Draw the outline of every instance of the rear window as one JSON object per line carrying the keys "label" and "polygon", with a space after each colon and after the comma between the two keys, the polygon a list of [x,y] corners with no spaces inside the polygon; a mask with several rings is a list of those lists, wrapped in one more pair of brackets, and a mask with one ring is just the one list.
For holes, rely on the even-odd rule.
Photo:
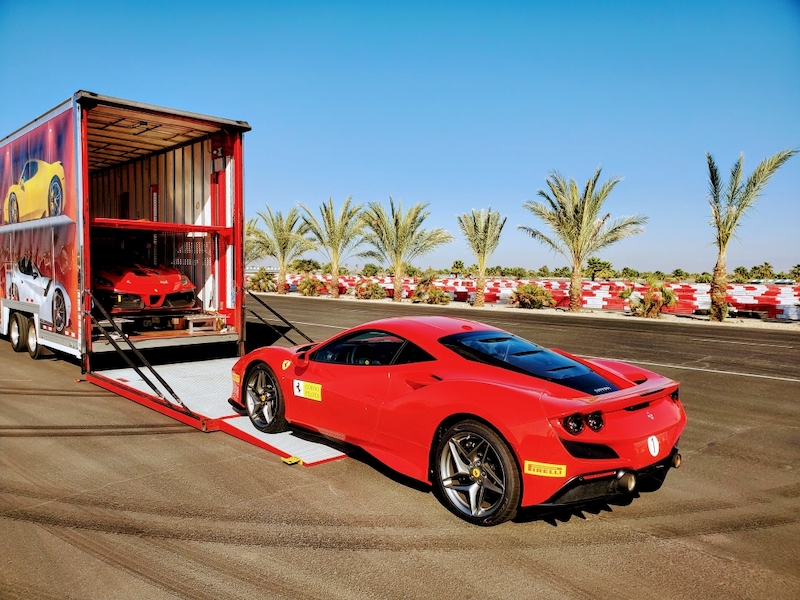
{"label": "rear window", "polygon": [[498,331],[480,331],[460,333],[439,339],[441,344],[468,360],[480,362],[521,373],[569,387],[591,395],[596,395],[618,390],[618,387],[583,364],[509,333]]}

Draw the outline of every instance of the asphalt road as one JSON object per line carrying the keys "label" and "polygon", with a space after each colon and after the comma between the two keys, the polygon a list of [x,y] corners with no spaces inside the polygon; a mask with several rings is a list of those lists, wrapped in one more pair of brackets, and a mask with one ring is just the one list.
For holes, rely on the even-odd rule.
{"label": "asphalt road", "polygon": [[[670,473],[662,490],[640,496],[627,505],[604,505],[542,518],[532,515],[492,528],[475,528],[453,517],[427,490],[396,477],[368,458],[356,457],[309,468],[285,466],[277,457],[222,433],[205,434],[82,381],[79,366],[54,357],[34,362],[0,341],[0,598],[304,598],[337,599],[386,598],[798,598],[800,588],[800,327],[780,331],[597,319],[495,309],[472,310],[268,296],[270,304],[316,340],[371,318],[424,311],[468,316],[503,327],[538,342],[580,354],[643,361],[654,370],[680,380],[689,423],[681,443],[684,466]],[[270,333],[255,325],[247,330],[251,344]]]}

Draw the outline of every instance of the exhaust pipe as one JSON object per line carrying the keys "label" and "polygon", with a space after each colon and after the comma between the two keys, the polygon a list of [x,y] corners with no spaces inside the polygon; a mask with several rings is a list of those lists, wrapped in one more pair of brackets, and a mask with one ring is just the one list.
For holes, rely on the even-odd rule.
{"label": "exhaust pipe", "polygon": [[672,457],[671,466],[676,469],[680,467],[682,460],[681,454],[676,452]]}
{"label": "exhaust pipe", "polygon": [[633,492],[636,486],[636,477],[634,473],[621,471],[617,479],[617,488],[624,492]]}

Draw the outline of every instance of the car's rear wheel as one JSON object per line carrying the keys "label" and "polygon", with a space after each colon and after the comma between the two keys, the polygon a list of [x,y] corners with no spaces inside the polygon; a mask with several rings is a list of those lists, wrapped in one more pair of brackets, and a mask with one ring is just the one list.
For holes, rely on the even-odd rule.
{"label": "car's rear wheel", "polygon": [[471,523],[484,526],[495,525],[513,518],[517,511],[521,496],[521,485],[519,469],[512,453],[505,441],[491,428],[478,421],[464,420],[450,427],[442,436],[437,446],[433,460],[434,484],[439,498],[452,513]]}
{"label": "car's rear wheel", "polygon": [[8,223],[19,223],[19,211],[17,199],[15,194],[10,194],[8,201]]}
{"label": "car's rear wheel", "polygon": [[61,333],[65,328],[67,321],[67,315],[66,304],[63,293],[60,289],[56,289],[54,293],[52,304],[52,309],[53,325],[56,332]]}
{"label": "car's rear wheel", "polygon": [[41,355],[42,350],[38,338],[38,334],[34,318],[30,318],[28,321],[27,332],[27,349],[31,358],[38,359]]}
{"label": "car's rear wheel", "polygon": [[48,210],[49,216],[60,216],[63,205],[63,190],[61,182],[58,176],[54,176],[51,181],[48,191]]}
{"label": "car's rear wheel", "polygon": [[264,363],[257,363],[248,371],[243,388],[245,404],[249,417],[254,426],[262,432],[275,433],[282,431],[286,428],[284,400],[279,385],[272,369]]}
{"label": "car's rear wheel", "polygon": [[23,352],[26,348],[28,318],[19,313],[15,312],[11,316],[9,324],[9,338],[12,348],[16,352]]}

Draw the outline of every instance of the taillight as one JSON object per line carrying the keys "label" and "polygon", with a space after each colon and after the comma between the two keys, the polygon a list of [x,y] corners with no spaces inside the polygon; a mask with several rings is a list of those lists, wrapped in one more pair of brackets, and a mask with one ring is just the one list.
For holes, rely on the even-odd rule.
{"label": "taillight", "polygon": [[562,425],[567,432],[573,435],[578,435],[584,430],[584,423],[593,431],[598,432],[603,428],[604,424],[602,413],[598,410],[587,415],[583,415],[576,413],[563,418]]}
{"label": "taillight", "polygon": [[563,425],[566,430],[573,435],[579,435],[583,430],[584,426],[582,417],[579,413],[575,413],[575,414],[568,416],[563,419]]}
{"label": "taillight", "polygon": [[604,424],[602,413],[598,411],[588,414],[585,419],[587,424],[589,428],[596,432],[601,430],[603,428]]}

